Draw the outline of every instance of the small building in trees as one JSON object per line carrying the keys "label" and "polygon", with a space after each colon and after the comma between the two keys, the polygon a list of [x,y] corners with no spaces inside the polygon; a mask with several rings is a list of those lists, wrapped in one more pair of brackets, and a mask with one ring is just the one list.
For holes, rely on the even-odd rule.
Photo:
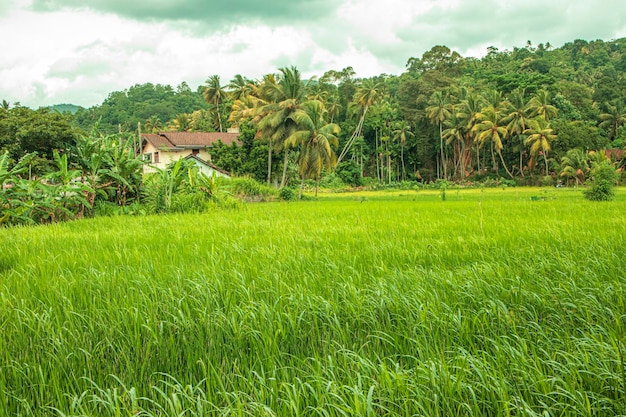
{"label": "small building in trees", "polygon": [[161,132],[153,134],[142,134],[141,153],[144,160],[148,162],[144,167],[144,173],[154,172],[155,168],[164,169],[170,164],[181,158],[193,160],[198,167],[200,171],[210,176],[214,174],[218,176],[231,176],[227,172],[211,163],[211,148],[219,142],[228,145],[236,144],[241,145],[238,131],[234,130],[225,133],[219,132]]}

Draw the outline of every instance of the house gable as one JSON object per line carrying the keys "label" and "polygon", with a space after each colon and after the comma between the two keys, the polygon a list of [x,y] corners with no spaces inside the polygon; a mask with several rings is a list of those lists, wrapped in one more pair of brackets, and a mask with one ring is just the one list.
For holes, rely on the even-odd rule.
{"label": "house gable", "polygon": [[212,164],[209,149],[219,142],[221,142],[226,145],[242,145],[238,138],[239,134],[231,132],[160,132],[156,134],[142,134],[142,155],[149,164],[145,166],[144,172],[154,172],[154,168],[164,169],[168,164],[177,160],[182,157],[186,158],[192,156],[202,163],[205,163],[208,168],[224,175],[229,174]]}

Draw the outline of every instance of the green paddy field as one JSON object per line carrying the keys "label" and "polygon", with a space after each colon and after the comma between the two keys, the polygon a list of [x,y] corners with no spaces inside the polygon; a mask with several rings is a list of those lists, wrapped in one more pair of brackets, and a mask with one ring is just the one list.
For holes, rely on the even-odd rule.
{"label": "green paddy field", "polygon": [[0,416],[566,416],[611,416],[626,415],[626,189],[618,189],[615,202],[589,203],[577,189],[501,188],[478,190],[447,190],[445,202],[438,191],[325,194],[300,202],[262,203],[197,215],[98,218],[48,226],[0,229]]}

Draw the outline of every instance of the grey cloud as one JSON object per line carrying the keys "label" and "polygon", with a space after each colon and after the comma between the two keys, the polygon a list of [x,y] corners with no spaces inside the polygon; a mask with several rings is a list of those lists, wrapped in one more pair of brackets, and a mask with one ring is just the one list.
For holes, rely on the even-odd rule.
{"label": "grey cloud", "polygon": [[233,24],[243,24],[263,22],[269,24],[282,24],[307,21],[314,21],[334,13],[340,3],[334,0],[300,0],[278,1],[240,0],[135,0],[95,0],[90,2],[88,7],[83,0],[34,0],[32,6],[35,11],[50,11],[66,9],[88,9],[115,14],[140,21],[149,20],[169,21],[182,20],[204,22],[206,26],[218,29]]}
{"label": "grey cloud", "polygon": [[380,59],[397,67],[403,67],[409,57],[418,57],[435,45],[444,45],[461,53],[481,46],[492,45],[508,49],[525,46],[527,40],[531,40],[533,44],[550,42],[555,47],[578,38],[591,40],[599,38],[609,40],[626,27],[626,14],[614,12],[622,8],[621,0],[608,0],[600,7],[586,0],[564,2],[560,1],[553,2],[534,0],[513,3],[494,0],[470,1],[464,0],[456,8],[446,9],[436,7],[425,14],[416,17],[410,26],[397,30],[396,35],[400,41],[393,45],[383,44],[370,37],[354,38],[355,46],[368,49]]}

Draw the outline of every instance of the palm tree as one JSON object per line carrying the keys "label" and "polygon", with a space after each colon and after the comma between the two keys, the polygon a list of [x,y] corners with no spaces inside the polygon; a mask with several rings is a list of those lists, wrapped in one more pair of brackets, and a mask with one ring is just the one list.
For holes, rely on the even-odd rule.
{"label": "palm tree", "polygon": [[522,134],[528,127],[529,118],[528,113],[529,113],[528,104],[525,97],[525,89],[515,90],[511,93],[506,110],[509,113],[505,120],[508,122],[507,127],[509,134],[514,135],[517,137],[520,144],[519,165],[519,170],[521,175],[524,176],[523,171],[523,154],[524,150],[523,143],[524,138]]}
{"label": "palm tree", "polygon": [[401,155],[402,175],[402,179],[404,182],[406,175],[405,169],[404,152],[404,148],[406,145],[407,137],[413,137],[415,136],[411,129],[410,125],[407,121],[403,120],[396,123],[396,129],[392,132],[394,140],[399,140],[401,147]]}
{"label": "palm tree", "polygon": [[542,117],[548,122],[553,118],[557,117],[558,113],[558,109],[554,106],[550,104],[550,97],[548,92],[544,90],[539,90],[531,99],[528,104],[528,108],[529,112],[532,117]]}
{"label": "palm tree", "polygon": [[305,99],[308,86],[302,82],[300,73],[295,67],[279,69],[280,75],[277,79],[273,77],[266,77],[260,88],[260,94],[267,103],[257,110],[264,115],[258,122],[258,136],[268,138],[270,142],[268,161],[268,184],[270,180],[272,143],[277,150],[284,150],[283,172],[280,187],[285,186],[290,144],[285,141],[295,129],[293,122],[289,117],[292,113],[296,111]]}
{"label": "palm tree", "polygon": [[180,113],[173,119],[170,125],[170,128],[176,131],[181,132],[186,132],[191,130],[192,124],[192,119],[190,115],[186,113]]}
{"label": "palm tree", "polygon": [[577,185],[583,183],[587,174],[588,174],[590,170],[588,157],[580,148],[575,148],[567,151],[566,155],[561,158],[561,170],[560,177],[566,178],[567,182],[571,178],[575,179]]}
{"label": "palm tree", "polygon": [[330,170],[336,166],[337,158],[333,149],[339,145],[337,136],[340,132],[339,126],[334,123],[327,123],[325,117],[327,113],[319,100],[310,100],[302,104],[299,109],[290,114],[289,119],[295,123],[295,130],[285,139],[285,143],[290,147],[300,146],[300,152],[298,158],[299,172],[301,179],[299,198],[301,198],[305,179],[315,179],[318,183],[323,169]]}
{"label": "palm tree", "polygon": [[145,131],[151,133],[155,133],[162,129],[163,126],[158,116],[154,115],[153,115],[145,121],[144,126],[143,124]]}
{"label": "palm tree", "polygon": [[504,121],[499,112],[495,110],[492,106],[488,106],[480,113],[476,116],[479,121],[480,122],[473,127],[476,133],[475,141],[476,140],[480,147],[486,142],[490,142],[491,146],[491,152],[494,172],[497,172],[497,168],[495,158],[493,152],[495,148],[505,169],[511,178],[513,178],[504,161],[501,151],[503,148],[502,140],[508,135],[508,132]]}
{"label": "palm tree", "polygon": [[206,84],[203,89],[202,93],[204,98],[206,102],[215,106],[216,118],[218,123],[219,132],[223,132],[222,122],[222,118],[220,108],[220,104],[226,96],[226,91],[222,87],[220,83],[220,79],[219,75],[212,75],[206,80]]}
{"label": "palm tree", "polygon": [[453,145],[454,155],[456,159],[454,163],[455,169],[453,176],[456,176],[457,169],[460,168],[460,176],[463,180],[465,177],[465,171],[466,161],[463,161],[463,158],[466,153],[465,150],[465,142],[464,140],[465,132],[463,120],[459,118],[457,112],[452,112],[451,117],[445,120],[444,123],[445,128],[442,133],[443,137],[445,140],[446,145]]}
{"label": "palm tree", "polygon": [[326,101],[325,106],[327,110],[330,122],[333,123],[335,118],[340,114],[342,110],[342,106],[340,103],[340,97],[336,94],[332,94],[334,95],[329,96]]}
{"label": "palm tree", "polygon": [[227,86],[228,92],[229,97],[234,101],[239,100],[248,96],[254,93],[258,85],[255,81],[242,76],[237,73]]}
{"label": "palm tree", "polygon": [[606,104],[607,112],[599,115],[600,121],[601,119],[600,127],[607,128],[609,129],[609,134],[608,136],[610,140],[614,140],[617,136],[618,128],[626,122],[626,111],[621,101],[614,101],[613,104],[609,103]]}
{"label": "palm tree", "polygon": [[[462,163],[471,166],[471,148],[474,143],[474,127],[479,121],[477,116],[480,112],[483,98],[475,93],[473,92],[465,92],[465,97],[461,103],[458,111],[457,116],[464,125],[464,148],[466,155],[462,155]],[[477,152],[477,169],[480,170],[480,157],[478,149]]]}
{"label": "palm tree", "polygon": [[353,144],[356,138],[362,135],[363,124],[369,108],[381,98],[383,94],[384,87],[382,83],[378,83],[371,79],[366,79],[361,83],[354,96],[354,104],[359,108],[360,117],[356,127],[353,133],[344,146],[337,160],[337,164],[346,156]]}
{"label": "palm tree", "polygon": [[437,91],[433,93],[429,102],[429,107],[426,107],[427,116],[432,123],[439,125],[441,161],[443,169],[443,178],[447,180],[447,164],[445,156],[443,141],[443,124],[446,119],[450,117],[452,110],[449,100],[449,96],[441,91]]}
{"label": "palm tree", "polygon": [[547,158],[547,154],[551,147],[550,143],[557,137],[553,132],[548,121],[542,117],[538,117],[529,121],[529,127],[523,133],[528,135],[524,145],[530,146],[531,161],[536,161],[537,156],[540,151],[543,153],[545,164],[545,175],[549,175],[549,171]]}

